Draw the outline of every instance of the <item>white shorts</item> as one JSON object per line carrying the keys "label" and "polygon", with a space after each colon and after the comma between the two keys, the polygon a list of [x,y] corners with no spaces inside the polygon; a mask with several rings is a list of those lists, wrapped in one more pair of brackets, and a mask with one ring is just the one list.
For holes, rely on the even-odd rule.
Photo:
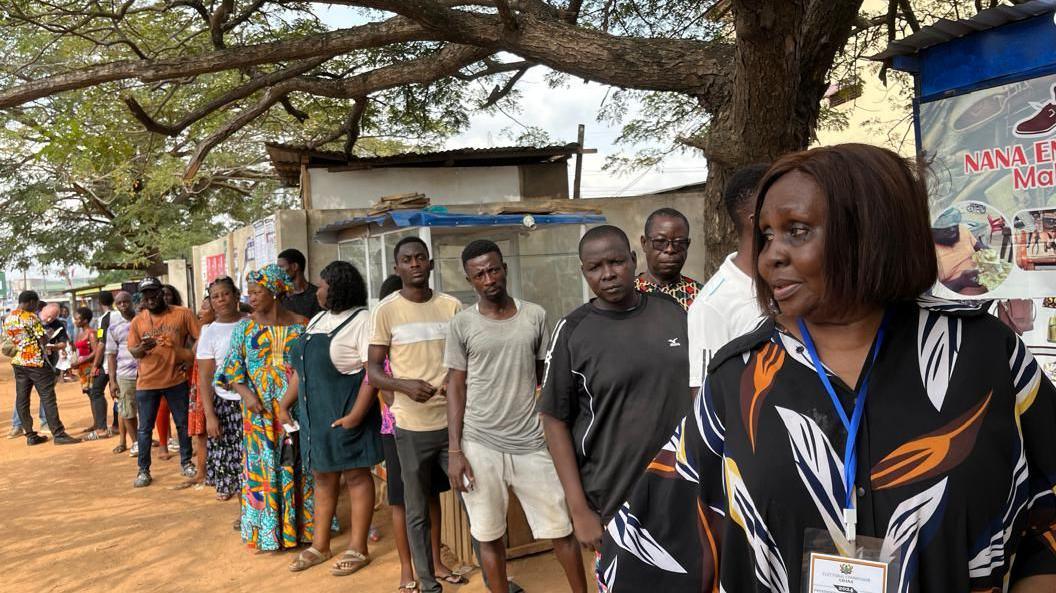
{"label": "white shorts", "polygon": [[472,536],[479,541],[488,542],[501,539],[506,534],[509,487],[513,490],[522,507],[534,537],[538,539],[558,539],[568,536],[573,531],[563,491],[551,457],[546,449],[524,454],[505,454],[465,439],[462,444],[463,453],[471,466],[475,482],[474,490],[462,494],[470,522]]}

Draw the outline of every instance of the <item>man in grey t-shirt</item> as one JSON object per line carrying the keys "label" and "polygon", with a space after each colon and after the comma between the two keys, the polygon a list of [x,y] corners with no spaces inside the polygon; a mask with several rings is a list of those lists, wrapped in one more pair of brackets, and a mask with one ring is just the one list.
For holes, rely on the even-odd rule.
{"label": "man in grey t-shirt", "polygon": [[445,364],[448,368],[449,476],[453,488],[462,492],[474,539],[480,542],[480,558],[491,593],[506,593],[505,542],[508,488],[512,488],[523,508],[535,539],[553,539],[555,554],[574,593],[586,593],[586,583],[578,544],[573,536],[563,491],[543,436],[540,420],[535,408],[535,390],[541,378],[547,343],[545,312],[537,305],[513,299],[506,291],[506,266],[495,242],[480,240],[468,244],[461,254],[464,270],[477,295],[477,304],[462,311],[450,321],[445,349]]}

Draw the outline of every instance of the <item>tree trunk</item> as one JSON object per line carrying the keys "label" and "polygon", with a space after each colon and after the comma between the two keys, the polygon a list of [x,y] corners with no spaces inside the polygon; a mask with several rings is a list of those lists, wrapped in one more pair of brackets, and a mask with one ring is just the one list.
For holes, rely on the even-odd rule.
{"label": "tree trunk", "polygon": [[705,242],[705,262],[709,273],[715,270],[737,243],[732,222],[726,213],[722,200],[723,190],[728,179],[739,167],[760,162],[771,162],[783,154],[806,149],[813,139],[822,97],[828,85],[827,74],[847,38],[862,0],[735,0],[733,7],[737,39],[732,97],[714,116],[703,149],[708,161],[708,175],[705,193],[705,218],[711,231]]}

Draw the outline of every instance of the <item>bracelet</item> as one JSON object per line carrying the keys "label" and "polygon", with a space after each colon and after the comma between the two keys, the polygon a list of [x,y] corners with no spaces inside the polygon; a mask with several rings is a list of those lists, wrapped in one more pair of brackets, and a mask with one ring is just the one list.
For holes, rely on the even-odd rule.
{"label": "bracelet", "polygon": [[449,449],[449,454],[453,453],[458,454],[462,454],[463,452],[462,450],[458,449],[457,450]]}

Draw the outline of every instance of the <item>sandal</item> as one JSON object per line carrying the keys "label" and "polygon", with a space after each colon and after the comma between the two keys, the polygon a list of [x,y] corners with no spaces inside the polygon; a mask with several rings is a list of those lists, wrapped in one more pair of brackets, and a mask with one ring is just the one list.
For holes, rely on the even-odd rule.
{"label": "sandal", "polygon": [[307,569],[322,563],[329,559],[333,555],[329,552],[324,554],[313,547],[309,547],[300,553],[297,558],[288,566],[289,572],[299,572]]}
{"label": "sandal", "polygon": [[124,444],[120,444],[112,449],[112,453],[115,454],[119,454],[124,452],[128,450],[127,446]]}
{"label": "sandal", "polygon": [[225,502],[231,499],[236,493],[230,493],[224,494],[218,492],[216,495],[216,500],[220,502]]}
{"label": "sandal", "polygon": [[399,585],[397,593],[401,593],[405,591],[409,592],[413,592],[417,590],[418,586],[415,581],[411,581],[404,584]]}
{"label": "sandal", "polygon": [[469,582],[467,578],[463,575],[453,571],[444,576],[436,575],[437,579],[451,585],[463,585]]}
{"label": "sandal", "polygon": [[88,441],[97,441],[101,438],[94,430],[87,433],[83,438],[83,440]]}
{"label": "sandal", "polygon": [[347,576],[357,572],[371,563],[371,558],[355,550],[346,550],[335,564],[330,569],[331,574],[335,576]]}

